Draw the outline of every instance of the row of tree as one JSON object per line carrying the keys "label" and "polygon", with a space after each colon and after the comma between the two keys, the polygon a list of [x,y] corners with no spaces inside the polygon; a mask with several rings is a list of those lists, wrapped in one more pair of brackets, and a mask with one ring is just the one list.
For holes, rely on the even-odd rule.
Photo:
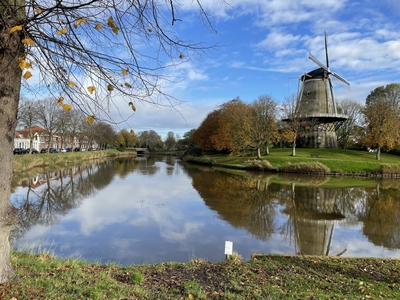
{"label": "row of tree", "polygon": [[[184,138],[172,131],[168,132],[167,137],[163,140],[159,134],[153,130],[148,130],[136,133],[132,130],[122,129],[118,133],[110,123],[94,120],[90,124],[86,121],[84,113],[80,111],[64,110],[53,97],[39,100],[21,99],[18,114],[18,123],[20,127],[27,128],[29,137],[31,141],[31,149],[34,133],[31,129],[37,125],[43,128],[48,136],[48,144],[54,135],[60,137],[61,148],[67,147],[68,141],[78,141],[81,147],[83,139],[88,139],[88,145],[95,143],[103,148],[114,147],[137,147],[153,149],[173,149],[180,148],[184,145],[193,144],[190,138],[191,132],[185,133]],[[50,143],[46,146],[50,149]]]}
{"label": "row of tree", "polygon": [[193,129],[185,133],[184,133],[183,137],[171,131],[170,130],[164,140],[162,138],[156,131],[152,130],[141,131],[136,134],[133,130],[129,131],[125,129],[123,129],[116,134],[115,146],[120,147],[132,147],[147,148],[151,150],[158,149],[172,150],[179,149],[185,149],[193,145],[193,133],[196,131]]}
{"label": "row of tree", "polygon": [[31,130],[34,126],[38,125],[44,129],[46,133],[48,143],[47,148],[49,148],[54,135],[60,136],[60,147],[63,148],[67,146],[67,141],[78,141],[80,147],[83,143],[83,139],[88,139],[88,144],[92,145],[94,142],[103,148],[107,148],[114,145],[116,133],[112,125],[108,123],[99,121],[89,123],[85,120],[85,116],[83,112],[78,110],[64,110],[57,102],[54,98],[46,98],[39,100],[21,99],[18,112],[18,123],[20,127],[27,128],[31,146],[32,149],[33,132]]}
{"label": "row of tree", "polygon": [[[115,146],[120,147],[137,147],[153,149],[180,149],[195,145],[203,148],[238,153],[250,150],[256,151],[257,157],[261,159],[261,151],[265,149],[265,154],[269,154],[269,146],[293,146],[292,155],[295,155],[296,139],[300,138],[313,125],[297,117],[295,112],[296,100],[294,96],[288,97],[281,106],[269,95],[263,95],[249,104],[245,102],[238,97],[221,105],[207,115],[198,128],[190,130],[181,136],[170,131],[164,140],[155,130],[149,130],[136,133],[132,130],[123,129],[117,133],[111,124],[99,121],[95,121],[91,124],[86,121],[82,112],[76,111],[72,112],[62,109],[54,99],[48,98],[37,101],[23,99],[20,103],[18,118],[19,124],[24,127],[29,128],[37,124],[46,130],[51,140],[53,133],[61,136],[61,143],[65,138],[84,137],[89,138],[89,143],[95,142],[103,147]],[[349,148],[356,149],[371,148],[375,149],[379,161],[381,151],[397,151],[400,147],[400,84],[393,83],[386,86],[378,87],[367,96],[364,106],[359,102],[351,100],[345,100],[339,103],[338,108],[339,112],[348,116],[347,120],[342,123],[337,132],[338,143],[339,147],[344,149]]]}
{"label": "row of tree", "polygon": [[[261,157],[260,149],[265,149],[266,154],[269,154],[269,146],[293,145],[292,155],[295,155],[296,140],[306,133],[308,129],[314,127],[307,119],[302,119],[296,115],[296,96],[287,97],[285,104],[280,105],[269,95],[264,95],[250,103],[245,103],[239,98],[226,102],[208,114],[199,127],[194,131],[193,136],[194,143],[202,148],[239,153],[251,149],[257,151],[257,158]],[[345,100],[340,103],[338,109],[340,113],[347,115],[348,119],[342,123],[337,132],[338,143],[339,147],[344,149],[349,148],[357,149],[370,148],[374,149],[377,153],[376,157],[379,161],[381,151],[397,151],[400,147],[400,84],[393,83],[377,88],[369,94],[365,101],[365,105],[353,100]]]}

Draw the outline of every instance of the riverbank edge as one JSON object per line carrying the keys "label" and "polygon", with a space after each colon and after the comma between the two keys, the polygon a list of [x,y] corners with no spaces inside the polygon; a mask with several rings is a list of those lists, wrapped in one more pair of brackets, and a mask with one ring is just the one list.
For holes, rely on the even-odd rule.
{"label": "riverbank edge", "polygon": [[114,149],[110,149],[108,150],[94,151],[80,152],[60,153],[36,154],[14,155],[13,173],[18,174],[31,171],[31,170],[40,169],[51,167],[56,168],[60,168],[78,164],[89,163],[96,160],[106,159],[120,157],[137,157],[137,152],[132,150],[128,151],[129,150],[122,151]]}
{"label": "riverbank edge", "polygon": [[[231,164],[214,162],[214,159],[207,156],[199,156],[183,155],[181,158],[184,162],[196,164],[213,167],[249,171],[254,171],[278,174],[278,173],[287,174],[296,174],[318,176],[345,177],[383,179],[396,179],[400,178],[400,173],[385,173],[378,169],[373,172],[338,172],[310,171],[310,169],[315,162],[301,162],[290,164],[296,171],[286,171],[279,168],[274,168],[270,166],[263,167],[256,164]],[[252,159],[253,162],[262,162],[265,160]],[[327,168],[322,162],[316,162]]]}
{"label": "riverbank edge", "polygon": [[396,259],[286,255],[253,254],[249,261],[244,262],[240,256],[235,254],[219,262],[211,263],[203,259],[195,259],[181,263],[175,262],[121,266],[113,264],[103,264],[91,263],[76,259],[61,259],[46,253],[11,252],[11,262],[19,275],[13,282],[0,286],[0,293],[4,299],[145,299],[286,299],[375,299],[379,298],[392,299],[400,299],[400,286],[397,281],[400,276],[400,260]]}

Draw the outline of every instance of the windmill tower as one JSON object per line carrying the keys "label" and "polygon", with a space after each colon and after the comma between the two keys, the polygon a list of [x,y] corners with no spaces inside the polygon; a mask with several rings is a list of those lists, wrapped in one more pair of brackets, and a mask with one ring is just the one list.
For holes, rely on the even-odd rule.
{"label": "windmill tower", "polygon": [[342,83],[350,86],[349,82],[339,75],[330,70],[327,45],[327,35],[325,31],[325,45],[326,65],[317,60],[310,52],[308,57],[320,67],[300,77],[301,83],[301,87],[297,96],[296,111],[296,115],[307,120],[309,124],[307,132],[298,142],[299,146],[310,148],[337,148],[337,140],[336,131],[348,117],[343,114],[339,114],[337,110],[337,105],[334,93],[332,81],[332,77],[336,78]]}

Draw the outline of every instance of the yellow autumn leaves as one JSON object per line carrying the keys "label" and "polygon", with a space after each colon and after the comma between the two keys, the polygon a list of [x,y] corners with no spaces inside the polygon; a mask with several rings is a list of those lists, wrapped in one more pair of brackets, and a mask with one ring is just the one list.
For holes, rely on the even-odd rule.
{"label": "yellow autumn leaves", "polygon": [[64,97],[60,97],[57,102],[63,109],[65,111],[70,111],[72,108],[73,107],[69,104],[67,104],[63,103],[64,99]]}
{"label": "yellow autumn leaves", "polygon": [[[32,67],[33,63],[28,61],[23,58],[19,58],[19,66],[21,69],[22,70],[28,69]],[[32,73],[28,70],[23,74],[23,78],[27,80],[28,79],[31,77],[32,77]]]}
{"label": "yellow autumn leaves", "polygon": [[119,28],[116,26],[112,17],[109,17],[107,24],[117,36],[118,33],[119,31]]}
{"label": "yellow autumn leaves", "polygon": [[[64,103],[64,97],[61,96],[57,101],[57,105],[58,104],[62,107],[64,111],[70,111],[72,108],[73,107],[69,104]],[[96,119],[94,115],[90,115],[85,118],[85,120],[88,124],[92,124],[95,120]]]}

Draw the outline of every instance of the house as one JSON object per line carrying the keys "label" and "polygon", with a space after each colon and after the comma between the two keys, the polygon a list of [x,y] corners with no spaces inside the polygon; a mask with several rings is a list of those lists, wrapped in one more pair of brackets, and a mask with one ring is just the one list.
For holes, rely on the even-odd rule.
{"label": "house", "polygon": [[30,144],[29,131],[32,136],[32,147],[39,151],[43,148],[71,148],[73,149],[77,147],[83,149],[87,149],[91,147],[97,147],[97,143],[93,142],[89,143],[89,138],[81,134],[68,134],[64,135],[56,133],[53,134],[49,143],[49,135],[47,131],[39,126],[34,126],[30,128],[25,128],[21,130],[16,130],[14,140],[14,148],[22,148],[26,149],[30,148]]}
{"label": "house", "polygon": [[[44,129],[39,126],[33,126],[35,127],[31,127],[30,131],[32,135],[33,139],[32,140],[32,148],[39,150],[44,147],[46,147],[45,139],[44,136],[48,134],[47,133]],[[14,140],[14,148],[22,148],[26,149],[30,148],[29,128],[25,128],[21,130],[16,130]]]}

